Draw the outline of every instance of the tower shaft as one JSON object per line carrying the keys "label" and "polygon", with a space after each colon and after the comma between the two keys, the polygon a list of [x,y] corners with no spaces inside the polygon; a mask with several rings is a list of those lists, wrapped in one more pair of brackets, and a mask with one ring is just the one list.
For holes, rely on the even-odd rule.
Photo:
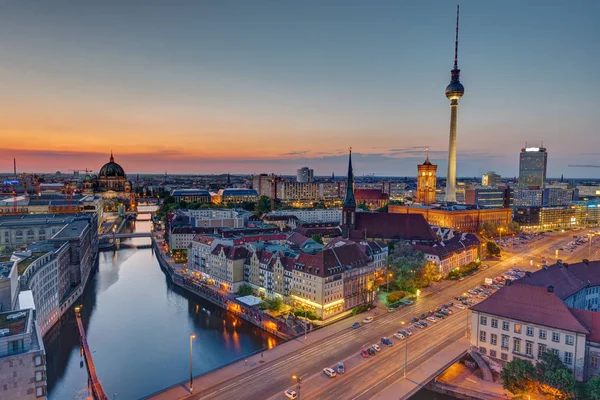
{"label": "tower shaft", "polygon": [[448,160],[447,178],[445,200],[448,202],[456,202],[456,144],[457,118],[458,100],[452,100],[450,106],[451,112],[449,137]]}

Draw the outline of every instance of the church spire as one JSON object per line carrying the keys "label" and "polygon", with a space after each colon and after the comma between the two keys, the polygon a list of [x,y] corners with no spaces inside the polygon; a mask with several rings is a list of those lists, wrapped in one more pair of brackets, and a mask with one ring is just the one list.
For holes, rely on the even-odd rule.
{"label": "church spire", "polygon": [[110,162],[114,162],[114,160],[113,151],[111,150]]}
{"label": "church spire", "polygon": [[348,172],[347,176],[346,195],[343,203],[343,207],[356,207],[356,203],[354,195],[354,178],[352,164],[351,151],[351,147],[349,150],[349,155]]}

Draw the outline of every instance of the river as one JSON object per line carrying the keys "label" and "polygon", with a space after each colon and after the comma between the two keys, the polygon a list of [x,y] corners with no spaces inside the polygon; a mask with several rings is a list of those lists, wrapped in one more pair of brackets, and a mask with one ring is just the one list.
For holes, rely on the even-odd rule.
{"label": "river", "polygon": [[[160,268],[152,249],[125,248],[117,251],[99,252],[99,269],[90,279],[81,299],[83,320],[97,373],[108,396],[112,399],[136,399],[189,378],[189,334],[197,335],[193,342],[193,374],[197,375],[257,351],[277,345],[275,337],[198,297],[172,286]],[[88,397],[87,372],[80,362],[78,335],[74,316],[70,315],[57,329],[56,333],[44,339],[47,355],[48,395],[49,400],[84,399]],[[149,232],[151,222],[138,220],[129,228],[136,232]],[[139,245],[149,243],[149,238],[135,238],[127,242]]]}

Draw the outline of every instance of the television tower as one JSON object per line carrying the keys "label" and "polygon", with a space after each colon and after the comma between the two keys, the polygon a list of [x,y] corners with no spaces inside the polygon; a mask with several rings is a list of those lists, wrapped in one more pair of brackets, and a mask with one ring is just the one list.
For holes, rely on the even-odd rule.
{"label": "television tower", "polygon": [[445,200],[448,202],[456,202],[456,132],[457,118],[458,100],[464,95],[464,86],[459,82],[460,70],[458,67],[458,41],[459,19],[459,7],[457,4],[456,29],[454,67],[451,71],[451,81],[445,90],[445,95],[450,101],[451,116],[450,121],[449,143],[448,156],[448,164],[446,184],[446,196]]}

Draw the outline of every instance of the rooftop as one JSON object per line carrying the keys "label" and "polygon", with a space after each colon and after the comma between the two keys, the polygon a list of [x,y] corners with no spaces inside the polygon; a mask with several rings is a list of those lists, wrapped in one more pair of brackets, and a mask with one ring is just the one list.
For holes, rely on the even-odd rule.
{"label": "rooftop", "polygon": [[3,278],[8,278],[13,267],[14,263],[13,261],[6,261],[4,262],[0,262],[0,278],[5,279]]}
{"label": "rooftop", "polygon": [[89,225],[89,221],[85,220],[74,220],[54,235],[52,239],[54,240],[61,239],[76,239],[80,237],[84,231]]}
{"label": "rooftop", "polygon": [[0,313],[0,332],[4,329],[9,329],[9,334],[0,335],[0,338],[20,334],[26,332],[28,319],[31,315],[31,310],[25,310],[23,311],[11,311]]}

